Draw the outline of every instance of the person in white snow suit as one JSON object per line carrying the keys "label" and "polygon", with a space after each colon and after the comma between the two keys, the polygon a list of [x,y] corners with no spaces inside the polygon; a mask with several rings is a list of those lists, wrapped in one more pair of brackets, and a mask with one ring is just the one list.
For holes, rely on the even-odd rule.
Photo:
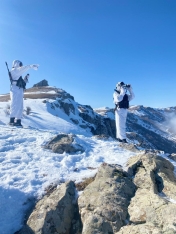
{"label": "person in white snow suit", "polygon": [[10,96],[11,100],[10,111],[10,120],[9,124],[13,126],[18,126],[22,127],[21,120],[23,112],[23,99],[25,86],[28,81],[28,78],[29,74],[26,75],[24,79],[21,77],[23,73],[27,72],[30,68],[31,69],[37,70],[39,65],[35,64],[31,65],[27,65],[23,66],[22,62],[18,60],[14,60],[12,64],[12,70],[10,71],[11,77],[11,81]]}
{"label": "person in white snow suit", "polygon": [[[125,85],[124,82],[118,82],[114,91],[113,95],[113,99],[116,107],[115,108],[115,113],[116,131],[116,137],[119,142],[127,143],[126,138],[126,126],[127,110],[129,107],[129,102],[134,98],[134,94],[131,85]],[[130,94],[126,94],[128,90]]]}

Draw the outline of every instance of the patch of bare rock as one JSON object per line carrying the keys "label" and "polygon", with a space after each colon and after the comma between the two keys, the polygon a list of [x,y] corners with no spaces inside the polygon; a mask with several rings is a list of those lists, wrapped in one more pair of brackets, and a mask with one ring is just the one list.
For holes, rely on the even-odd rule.
{"label": "patch of bare rock", "polygon": [[96,176],[87,182],[86,186],[80,187],[84,190],[79,194],[73,181],[61,184],[50,194],[46,195],[36,204],[35,208],[29,217],[27,223],[19,233],[20,234],[110,234],[172,234],[176,233],[176,179],[174,173],[174,167],[169,161],[153,153],[143,153],[130,158],[127,164],[127,172],[120,167],[103,163],[99,168]]}

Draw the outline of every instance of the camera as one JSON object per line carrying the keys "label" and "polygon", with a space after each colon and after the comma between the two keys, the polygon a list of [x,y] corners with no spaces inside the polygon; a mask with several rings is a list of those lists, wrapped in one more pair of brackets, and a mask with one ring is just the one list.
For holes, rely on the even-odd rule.
{"label": "camera", "polygon": [[123,87],[128,88],[130,88],[130,84],[124,84]]}

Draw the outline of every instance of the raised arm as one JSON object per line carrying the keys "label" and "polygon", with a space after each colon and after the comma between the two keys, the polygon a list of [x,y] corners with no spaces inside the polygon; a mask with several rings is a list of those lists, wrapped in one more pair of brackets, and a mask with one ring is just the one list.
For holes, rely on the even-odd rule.
{"label": "raised arm", "polygon": [[113,95],[114,101],[114,103],[117,103],[122,101],[124,96],[126,92],[126,88],[125,90],[124,87],[121,87],[120,94],[119,94],[116,92],[115,91]]}
{"label": "raised arm", "polygon": [[11,71],[12,79],[14,80],[18,80],[19,77],[23,75],[22,74],[26,72],[30,69],[32,69],[37,70],[39,65],[27,65],[23,66],[14,68],[13,67]]}
{"label": "raised arm", "polygon": [[134,99],[135,96],[131,86],[128,88],[128,90],[130,94],[128,94],[128,99],[130,102],[133,98]]}

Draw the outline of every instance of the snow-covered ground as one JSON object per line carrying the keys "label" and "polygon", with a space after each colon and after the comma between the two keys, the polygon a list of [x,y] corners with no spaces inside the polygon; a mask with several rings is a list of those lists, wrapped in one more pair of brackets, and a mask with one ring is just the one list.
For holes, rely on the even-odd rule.
{"label": "snow-covered ground", "polygon": [[[1,178],[0,183],[0,234],[12,234],[20,229],[23,223],[24,217],[30,203],[36,198],[41,198],[48,186],[52,184],[59,184],[68,180],[80,181],[84,178],[92,176],[96,173],[98,167],[103,162],[118,164],[124,167],[128,158],[135,154],[125,149],[120,148],[118,142],[110,138],[106,140],[100,140],[93,136],[85,130],[80,128],[72,123],[66,114],[65,115],[60,109],[54,110],[40,99],[34,100],[29,99],[25,101],[25,108],[30,106],[32,110],[30,115],[25,115],[22,121],[24,127],[23,129],[8,126],[9,118],[7,114],[8,107],[8,103],[0,103],[0,174]],[[76,141],[84,147],[85,152],[72,155],[68,154],[57,154],[43,148],[42,147],[46,142],[59,133],[72,133],[77,134]]]}
{"label": "snow-covered ground", "polygon": [[[58,109],[56,110],[50,109],[48,105],[41,100],[25,100],[24,110],[27,106],[32,108],[30,115],[24,115],[22,121],[24,128],[17,128],[8,126],[9,118],[7,112],[9,103],[0,103],[0,174],[1,178],[0,183],[0,234],[11,234],[20,229],[24,219],[25,213],[34,197],[39,199],[44,193],[46,188],[52,184],[59,184],[68,180],[80,181],[84,178],[89,177],[95,174],[99,165],[103,162],[118,164],[124,166],[128,158],[135,154],[119,147],[117,142],[110,138],[107,140],[99,140],[91,135],[91,133],[76,126],[69,120],[68,116]],[[60,132],[65,133],[72,133],[77,134],[77,141],[85,148],[85,152],[72,155],[66,154],[57,154],[42,148],[43,144]]]}
{"label": "snow-covered ground", "polygon": [[28,208],[26,203],[34,197],[40,198],[44,192],[45,188],[53,183],[59,184],[60,183],[69,180],[79,181],[85,177],[89,177],[95,174],[96,170],[87,169],[89,167],[96,168],[103,162],[125,165],[126,160],[134,154],[130,152],[118,147],[118,143],[110,139],[105,141],[99,140],[93,137],[87,137],[82,135],[78,135],[78,140],[85,149],[85,152],[72,155],[66,154],[56,154],[42,148],[41,146],[52,137],[56,135],[56,131],[46,131],[30,129],[17,129],[4,126],[1,126],[0,131],[0,137],[1,141],[0,146],[0,161],[1,165],[0,172],[1,177],[0,184],[0,215],[0,234],[12,234],[20,228],[26,209]]}

